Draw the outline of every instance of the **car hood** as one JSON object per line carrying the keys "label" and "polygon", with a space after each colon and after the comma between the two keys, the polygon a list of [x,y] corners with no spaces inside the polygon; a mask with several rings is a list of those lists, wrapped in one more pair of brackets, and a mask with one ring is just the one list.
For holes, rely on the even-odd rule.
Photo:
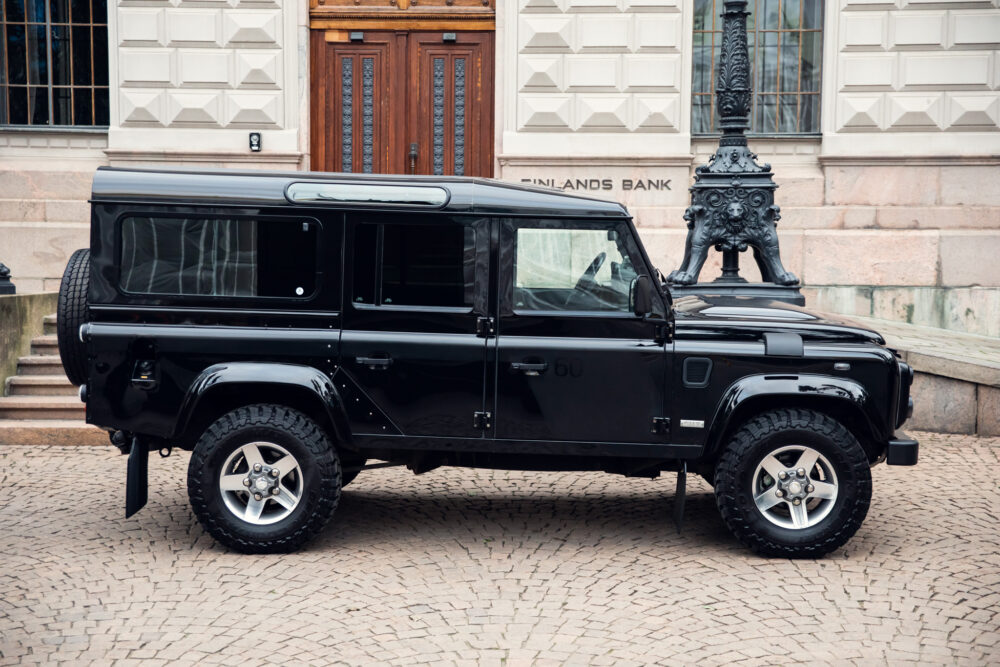
{"label": "car hood", "polygon": [[752,297],[684,296],[673,301],[677,336],[685,338],[700,337],[734,337],[739,338],[756,337],[766,332],[794,332],[809,340],[869,342],[884,345],[885,341],[881,335],[865,326],[838,315],[819,313],[782,302]]}

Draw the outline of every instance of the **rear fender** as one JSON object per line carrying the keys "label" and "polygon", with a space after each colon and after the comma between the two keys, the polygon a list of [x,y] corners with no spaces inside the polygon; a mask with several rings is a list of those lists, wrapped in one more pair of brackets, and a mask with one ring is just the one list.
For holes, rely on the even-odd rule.
{"label": "rear fender", "polygon": [[881,420],[875,410],[870,394],[861,384],[846,378],[814,374],[795,375],[753,375],[742,378],[729,387],[717,407],[707,443],[710,455],[714,457],[723,444],[724,436],[753,414],[777,407],[812,407],[823,410],[855,431],[860,429],[865,432],[856,433],[863,445],[878,439],[883,429],[878,426]]}
{"label": "rear fender", "polygon": [[248,403],[255,402],[254,394],[275,390],[289,395],[307,393],[322,406],[334,431],[333,435],[339,443],[349,443],[350,431],[343,404],[332,380],[325,374],[313,367],[300,365],[263,362],[233,362],[214,365],[205,369],[191,385],[181,405],[176,424],[175,439],[183,436],[191,426],[193,417],[206,406],[213,396],[241,385],[245,387]]}

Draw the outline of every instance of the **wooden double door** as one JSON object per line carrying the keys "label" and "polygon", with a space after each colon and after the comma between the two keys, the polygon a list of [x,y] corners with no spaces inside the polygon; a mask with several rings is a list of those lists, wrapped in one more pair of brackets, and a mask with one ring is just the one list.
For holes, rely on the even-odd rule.
{"label": "wooden double door", "polygon": [[312,30],[312,169],[338,172],[493,176],[493,33],[484,31],[366,31]]}

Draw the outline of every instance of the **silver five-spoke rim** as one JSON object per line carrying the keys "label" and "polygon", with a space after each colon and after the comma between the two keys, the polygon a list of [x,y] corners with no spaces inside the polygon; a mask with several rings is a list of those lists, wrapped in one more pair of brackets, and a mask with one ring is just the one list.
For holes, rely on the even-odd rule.
{"label": "silver five-spoke rim", "polygon": [[783,528],[794,529],[805,529],[820,523],[832,510],[838,496],[838,483],[833,467],[825,457],[813,448],[802,445],[791,445],[774,450],[759,463],[753,476],[752,491],[757,508],[768,521]]}
{"label": "silver five-spoke rim", "polygon": [[242,445],[226,459],[219,477],[219,487],[226,506],[237,518],[255,525],[268,525],[284,520],[297,506],[303,493],[303,482],[299,463],[286,449],[275,443],[257,441]]}

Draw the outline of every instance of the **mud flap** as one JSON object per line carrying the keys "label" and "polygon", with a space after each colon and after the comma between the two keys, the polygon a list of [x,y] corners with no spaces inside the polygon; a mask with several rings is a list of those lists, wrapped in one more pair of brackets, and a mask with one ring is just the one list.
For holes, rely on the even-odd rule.
{"label": "mud flap", "polygon": [[125,517],[129,518],[145,506],[148,499],[148,446],[137,437],[133,437],[127,467],[126,504]]}
{"label": "mud flap", "polygon": [[684,508],[686,496],[686,479],[687,469],[686,462],[682,462],[681,467],[678,472],[673,510],[673,519],[677,529],[679,535],[682,529]]}

